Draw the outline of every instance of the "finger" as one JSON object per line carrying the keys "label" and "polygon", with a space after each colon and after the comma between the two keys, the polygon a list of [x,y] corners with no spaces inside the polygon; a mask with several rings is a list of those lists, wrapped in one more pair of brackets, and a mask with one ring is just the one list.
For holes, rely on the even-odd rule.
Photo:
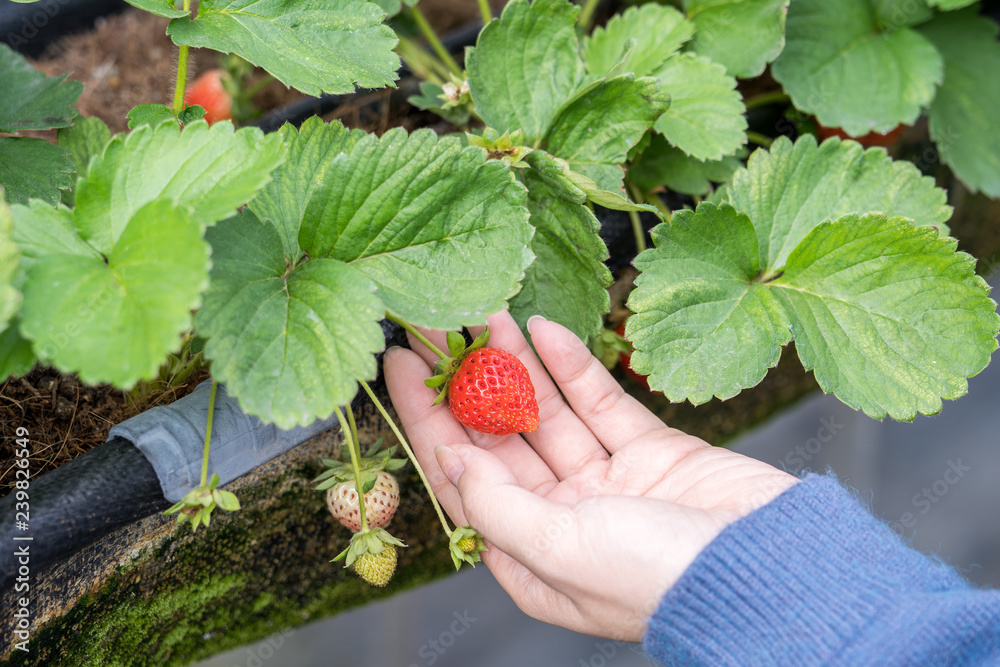
{"label": "finger", "polygon": [[535,432],[522,434],[560,481],[580,472],[588,464],[594,461],[605,461],[610,457],[598,439],[565,402],[557,388],[525,339],[518,325],[506,311],[488,317],[491,333],[490,345],[507,350],[519,358],[526,367],[534,387],[539,409],[539,427]]}
{"label": "finger", "polygon": [[469,442],[464,428],[452,419],[446,405],[432,405],[436,393],[422,384],[421,378],[429,376],[427,364],[413,351],[400,348],[391,348],[386,354],[384,360],[384,374],[388,393],[416,457],[441,504],[452,519],[461,525],[466,523],[458,491],[442,472],[433,453],[434,447],[442,443]]}
{"label": "finger", "polygon": [[552,578],[562,566],[551,557],[554,543],[573,543],[576,530],[576,515],[569,506],[552,502],[521,487],[510,468],[491,453],[470,445],[454,445],[436,450],[443,471],[457,488],[460,495],[465,516],[473,527],[498,548],[530,569],[543,580]]}
{"label": "finger", "polygon": [[609,452],[614,453],[626,444],[654,430],[664,428],[665,424],[633,397],[629,396],[577,336],[563,326],[540,317],[532,317],[527,324],[536,350],[575,413]]}
{"label": "finger", "polygon": [[482,554],[482,559],[500,585],[523,612],[535,619],[552,624],[565,626],[575,615],[573,605],[564,595],[536,576],[530,569],[490,543],[488,551]]}
{"label": "finger", "polygon": [[[432,374],[426,362],[413,351],[397,348],[387,352],[385,359],[385,377],[391,399],[422,467],[438,468],[432,450],[438,445],[455,443],[480,444],[479,438],[487,440],[484,444],[509,466],[521,484],[531,490],[550,488],[558,482],[552,472],[524,440],[516,436],[497,438],[475,433],[476,439],[470,439],[470,433],[454,419],[446,402],[433,405],[437,392],[423,384],[423,379]],[[444,477],[437,476],[436,480],[430,480],[436,493],[435,481],[440,484]],[[452,487],[448,493],[456,493]]]}

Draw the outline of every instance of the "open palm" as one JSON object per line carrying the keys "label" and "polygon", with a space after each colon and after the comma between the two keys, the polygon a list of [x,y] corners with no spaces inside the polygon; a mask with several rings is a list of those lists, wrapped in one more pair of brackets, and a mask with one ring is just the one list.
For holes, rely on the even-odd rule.
{"label": "open palm", "polygon": [[[558,324],[534,317],[528,326],[541,363],[507,312],[490,317],[491,345],[518,355],[529,371],[539,404],[541,425],[534,433],[499,437],[470,431],[454,420],[446,404],[432,406],[436,391],[423,386],[436,357],[413,339],[414,351],[396,349],[386,355],[385,372],[391,398],[417,455],[442,505],[457,524],[470,524],[485,536],[491,548],[482,559],[523,611],[541,620],[589,634],[638,641],[657,603],[704,547],[730,523],[769,501],[796,482],[795,478],[761,462],[713,446],[669,427],[623,390],[576,336]],[[429,340],[444,347],[444,334],[428,331]]]}

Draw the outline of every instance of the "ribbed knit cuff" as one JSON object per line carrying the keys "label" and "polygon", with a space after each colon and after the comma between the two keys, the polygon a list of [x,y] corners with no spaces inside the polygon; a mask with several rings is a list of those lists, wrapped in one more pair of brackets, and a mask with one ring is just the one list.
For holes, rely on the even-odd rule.
{"label": "ribbed knit cuff", "polygon": [[700,555],[664,597],[650,621],[644,642],[647,652],[669,665],[809,665],[830,663],[858,638],[876,618],[889,614],[902,594],[956,588],[968,589],[968,585],[949,568],[912,550],[833,478],[813,474],[775,500],[728,527]]}

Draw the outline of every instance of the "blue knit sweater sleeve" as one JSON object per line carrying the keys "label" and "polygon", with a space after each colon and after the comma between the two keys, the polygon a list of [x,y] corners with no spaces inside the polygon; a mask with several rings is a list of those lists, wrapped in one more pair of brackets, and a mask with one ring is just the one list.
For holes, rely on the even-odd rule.
{"label": "blue knit sweater sleeve", "polygon": [[650,621],[643,643],[648,654],[667,665],[1000,665],[1000,591],[975,589],[951,568],[908,547],[833,478],[813,474],[775,500],[728,527],[701,554],[663,598]]}

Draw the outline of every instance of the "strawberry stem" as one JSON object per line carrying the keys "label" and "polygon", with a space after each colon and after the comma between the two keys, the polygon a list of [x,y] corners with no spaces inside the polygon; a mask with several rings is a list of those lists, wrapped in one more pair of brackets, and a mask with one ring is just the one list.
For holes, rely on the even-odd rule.
{"label": "strawberry stem", "polygon": [[408,12],[422,34],[438,57],[448,68],[454,75],[460,78],[464,78],[462,70],[442,43],[422,12],[416,6],[408,7]]}
{"label": "strawberry stem", "polygon": [[450,357],[443,352],[421,333],[411,324],[391,314],[387,314],[387,319],[396,323],[403,327],[406,331],[410,333],[435,354],[442,359],[449,359]]}
{"label": "strawberry stem", "polygon": [[[188,68],[189,49],[189,45],[180,45],[179,50],[177,76],[173,104],[173,112],[176,118],[183,111],[184,105],[184,98]],[[186,13],[190,11],[191,0],[184,0],[182,8]]]}
{"label": "strawberry stem", "polygon": [[586,0],[577,21],[577,25],[585,32],[589,32],[594,17],[594,13],[601,0]]}
{"label": "strawberry stem", "polygon": [[490,23],[492,19],[492,15],[490,6],[488,0],[478,0],[478,3],[484,26]]}
{"label": "strawberry stem", "polygon": [[334,411],[345,437],[345,444],[348,448],[351,460],[355,481],[356,489],[359,496],[359,509],[361,533],[366,532],[368,528],[365,511],[363,487],[361,480],[360,467],[358,459],[358,455],[355,450],[354,438],[350,423],[345,418],[344,414],[339,408],[335,406]]}
{"label": "strawberry stem", "polygon": [[215,401],[218,382],[213,380],[211,386],[208,407],[202,466],[201,475],[200,487],[205,487],[207,483],[211,435],[213,423]]}
{"label": "strawberry stem", "polygon": [[446,534],[450,538],[453,532],[450,527],[436,496],[422,468],[404,436],[366,382],[362,381],[360,383],[382,416],[386,421],[414,466],[429,495],[431,501]]}
{"label": "strawberry stem", "polygon": [[[645,232],[643,228],[637,211],[629,209],[628,213],[635,237],[637,252],[638,254],[646,250],[645,236]],[[641,194],[638,189],[633,185],[629,183],[629,187],[635,203],[643,203],[643,199]]]}

